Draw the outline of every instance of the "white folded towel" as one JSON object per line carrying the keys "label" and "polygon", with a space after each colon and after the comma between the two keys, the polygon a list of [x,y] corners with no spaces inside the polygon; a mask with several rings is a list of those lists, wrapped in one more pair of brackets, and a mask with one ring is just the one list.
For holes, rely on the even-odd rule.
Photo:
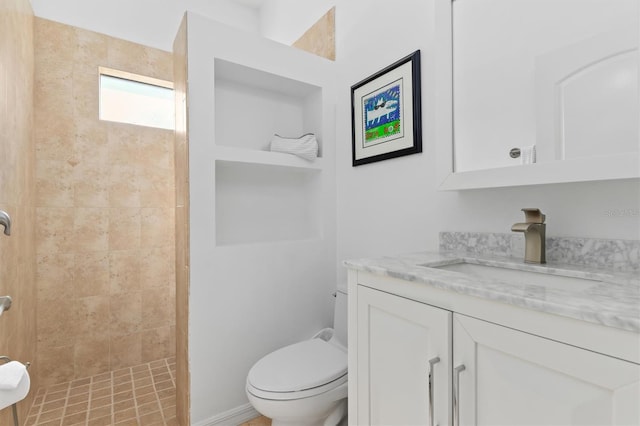
{"label": "white folded towel", "polygon": [[17,389],[21,381],[26,374],[26,366],[21,363],[17,361],[11,361],[7,363],[0,366],[0,390],[12,390]]}
{"label": "white folded towel", "polygon": [[318,155],[318,144],[315,134],[309,133],[296,138],[285,138],[275,134],[272,139],[270,145],[270,150],[276,152],[280,152],[293,154],[310,161],[312,161],[316,159]]}

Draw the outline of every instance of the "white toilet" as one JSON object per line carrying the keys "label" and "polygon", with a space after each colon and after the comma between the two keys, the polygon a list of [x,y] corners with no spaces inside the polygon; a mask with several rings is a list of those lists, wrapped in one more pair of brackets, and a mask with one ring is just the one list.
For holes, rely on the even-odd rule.
{"label": "white toilet", "polygon": [[323,329],[312,338],[277,350],[267,355],[254,364],[248,374],[246,386],[246,391],[249,401],[258,412],[272,419],[272,426],[336,426],[347,414],[347,296],[345,291],[339,290],[336,295],[334,314],[334,329]]}

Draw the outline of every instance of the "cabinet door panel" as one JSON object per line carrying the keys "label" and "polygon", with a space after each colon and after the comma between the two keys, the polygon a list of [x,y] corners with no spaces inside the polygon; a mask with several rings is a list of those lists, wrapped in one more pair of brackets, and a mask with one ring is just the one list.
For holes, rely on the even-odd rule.
{"label": "cabinet door panel", "polygon": [[427,425],[429,421],[429,399],[428,386],[429,360],[438,356],[441,361],[434,365],[434,424],[447,424],[449,418],[451,313],[431,306],[363,287],[358,287],[358,422],[362,425]]}
{"label": "cabinet door panel", "polygon": [[454,367],[463,363],[466,368],[460,375],[460,425],[485,425],[489,426],[506,425],[640,425],[639,403],[640,399],[640,366],[635,364],[468,317],[454,315]]}

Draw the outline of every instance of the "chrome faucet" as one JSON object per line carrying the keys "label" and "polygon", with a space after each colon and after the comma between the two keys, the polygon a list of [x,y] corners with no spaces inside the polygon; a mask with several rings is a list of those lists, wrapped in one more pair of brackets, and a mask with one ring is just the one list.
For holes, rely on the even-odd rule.
{"label": "chrome faucet", "polygon": [[511,230],[515,232],[523,232],[525,237],[525,254],[524,263],[531,263],[542,264],[546,263],[546,225],[544,222],[546,217],[538,208],[523,208],[522,210],[525,214],[525,223],[517,223],[512,226]]}

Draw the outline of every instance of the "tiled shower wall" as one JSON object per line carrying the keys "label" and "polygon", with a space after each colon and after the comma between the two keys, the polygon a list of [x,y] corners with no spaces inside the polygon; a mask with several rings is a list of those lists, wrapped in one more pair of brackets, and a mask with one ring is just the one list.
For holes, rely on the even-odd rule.
{"label": "tiled shower wall", "polygon": [[[34,201],[35,193],[35,164],[33,140],[33,13],[28,0],[0,0],[0,209],[5,210],[11,217],[13,222],[11,236],[2,235],[0,227],[0,296],[10,295],[13,299],[13,306],[0,317],[0,354],[24,362],[33,361],[36,354],[36,328],[35,241],[34,233],[35,213]],[[11,409],[0,410],[0,426],[13,424]],[[33,397],[33,392],[26,400],[18,404],[21,419],[25,418]],[[38,367],[35,363],[30,369],[33,386],[37,386],[37,373]]]}
{"label": "tiled shower wall", "polygon": [[77,28],[37,18],[35,22],[35,118],[36,172],[37,330],[38,350],[37,361],[43,385],[69,381],[172,356],[175,352],[175,308],[173,131],[100,121],[98,117],[98,65],[172,81],[172,54]]}
{"label": "tiled shower wall", "polygon": [[333,61],[335,61],[336,56],[335,43],[335,7],[333,7],[302,35],[298,40],[294,42],[293,46]]}

